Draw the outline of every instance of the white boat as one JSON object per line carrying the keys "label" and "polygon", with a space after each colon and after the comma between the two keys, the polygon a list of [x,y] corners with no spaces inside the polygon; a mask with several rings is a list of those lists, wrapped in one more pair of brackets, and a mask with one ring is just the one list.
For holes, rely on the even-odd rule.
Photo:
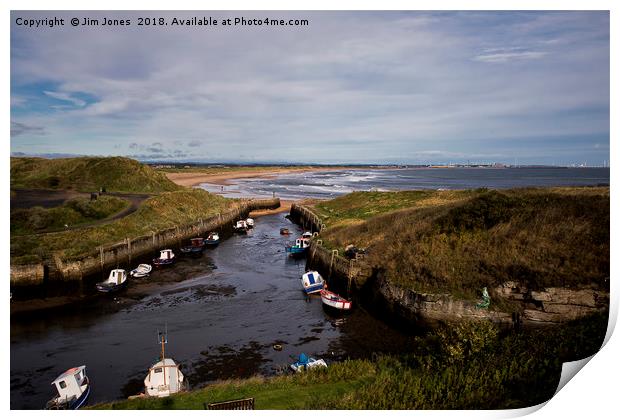
{"label": "white boat", "polygon": [[119,290],[127,285],[127,272],[123,269],[115,269],[110,272],[108,279],[102,282],[96,284],[97,291],[106,293],[113,292]]}
{"label": "white boat", "polygon": [[216,232],[211,232],[204,241],[205,246],[215,246],[219,244],[220,240],[219,234]]}
{"label": "white boat", "polygon": [[254,228],[254,219],[250,218],[247,218],[246,221],[246,225],[248,229],[250,229]]}
{"label": "white boat", "polygon": [[153,259],[153,265],[157,266],[158,267],[173,264],[177,258],[171,249],[160,250],[160,257],[158,258]]}
{"label": "white boat", "polygon": [[146,396],[150,396],[163,398],[181,391],[187,390],[188,387],[183,374],[180,370],[179,366],[173,359],[165,357],[165,345],[167,342],[167,334],[159,334],[159,340],[162,347],[160,360],[149,368],[149,372],[144,381]]}
{"label": "white boat", "polygon": [[130,275],[135,278],[139,278],[144,277],[149,275],[152,270],[152,266],[148,264],[140,264],[139,266],[130,272]]}
{"label": "white boat", "polygon": [[233,225],[233,229],[235,232],[242,233],[246,233],[248,228],[247,221],[245,220],[239,220]]}
{"label": "white boat", "polygon": [[57,377],[52,383],[56,388],[58,394],[46,404],[46,409],[78,409],[85,403],[90,393],[90,387],[89,380],[85,372],[86,366],[72,367]]}
{"label": "white boat", "polygon": [[322,367],[327,367],[326,362],[322,359],[316,359],[309,357],[303,353],[301,353],[298,360],[294,363],[290,365],[291,369],[296,372],[302,372],[306,370]]}
{"label": "white boat", "polygon": [[311,232],[307,231],[303,233],[301,237],[304,238],[312,238],[312,236],[313,236]]}
{"label": "white boat", "polygon": [[321,275],[316,271],[309,271],[302,275],[301,279],[301,283],[304,290],[307,294],[318,293],[323,289],[324,281]]}
{"label": "white boat", "polygon": [[324,288],[321,292],[321,299],[323,304],[329,307],[341,310],[350,310],[352,306],[352,301],[346,299]]}

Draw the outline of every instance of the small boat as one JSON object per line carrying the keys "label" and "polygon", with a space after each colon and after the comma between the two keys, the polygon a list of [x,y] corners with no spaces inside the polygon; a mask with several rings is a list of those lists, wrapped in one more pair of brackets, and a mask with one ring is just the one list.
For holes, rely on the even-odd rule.
{"label": "small boat", "polygon": [[304,238],[312,238],[312,236],[313,236],[311,232],[307,231],[303,233],[301,237]]}
{"label": "small boat", "polygon": [[246,220],[238,220],[233,226],[233,230],[237,233],[247,233],[248,228]]}
{"label": "small boat", "polygon": [[165,345],[167,342],[167,333],[159,333],[159,342],[161,345],[161,353],[160,360],[151,366],[148,374],[144,381],[146,396],[163,398],[181,391],[187,390],[188,386],[183,374],[180,370],[179,366],[173,359],[165,357]]}
{"label": "small boat", "polygon": [[285,247],[285,251],[288,252],[291,257],[300,257],[305,255],[307,250],[310,245],[310,238],[297,238],[294,245],[289,245]]}
{"label": "small boat", "polygon": [[47,402],[45,409],[79,409],[86,401],[90,393],[90,389],[89,380],[85,372],[86,366],[72,367],[57,377],[52,383],[56,388],[58,395]]}
{"label": "small boat", "polygon": [[211,232],[204,241],[205,246],[216,246],[219,244],[220,240],[219,234],[216,232]]}
{"label": "small boat", "polygon": [[106,293],[115,292],[127,286],[127,275],[125,269],[115,269],[110,272],[108,279],[102,282],[96,284],[96,289],[100,292]]}
{"label": "small boat", "polygon": [[131,271],[130,270],[130,275],[135,278],[140,278],[148,276],[152,270],[152,266],[148,264],[140,264],[137,268]]}
{"label": "small boat", "polygon": [[321,292],[321,297],[322,303],[328,307],[337,309],[342,310],[350,310],[352,306],[352,301],[345,299],[337,294],[330,291],[324,288]]}
{"label": "small boat", "polygon": [[172,251],[171,249],[160,250],[160,257],[158,258],[153,259],[153,263],[156,267],[169,265],[174,263],[175,261],[175,255]]}
{"label": "small boat", "polygon": [[327,367],[326,362],[322,359],[316,359],[309,357],[305,354],[301,353],[298,359],[295,363],[291,364],[290,367],[293,371],[298,372],[302,372],[306,370],[321,367]]}
{"label": "small boat", "polygon": [[316,271],[309,271],[302,275],[301,280],[302,286],[304,290],[307,294],[310,294],[319,292],[323,289],[324,281],[320,274]]}
{"label": "small boat", "polygon": [[247,218],[246,221],[247,228],[250,229],[254,228],[254,219],[250,218]]}
{"label": "small boat", "polygon": [[204,248],[204,239],[202,238],[193,238],[190,240],[192,244],[180,248],[181,253],[188,255],[196,256],[201,254],[203,252]]}
{"label": "small boat", "polygon": [[280,230],[280,234],[283,235],[289,235],[290,233],[289,229],[287,228],[281,228]]}

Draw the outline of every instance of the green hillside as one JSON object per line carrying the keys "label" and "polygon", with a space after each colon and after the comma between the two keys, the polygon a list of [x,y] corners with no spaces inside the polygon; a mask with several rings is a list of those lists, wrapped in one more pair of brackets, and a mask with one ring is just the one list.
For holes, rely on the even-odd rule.
{"label": "green hillside", "polygon": [[372,193],[357,193],[316,204],[315,209],[328,227],[320,235],[328,247],[342,250],[350,243],[367,250],[365,261],[384,272],[391,281],[404,287],[431,293],[450,293],[458,297],[477,298],[482,287],[496,286],[507,281],[523,283],[535,290],[554,286],[575,287],[589,283],[603,284],[610,274],[610,212],[609,187],[601,188],[537,188],[491,191]]}
{"label": "green hillside", "polygon": [[55,159],[33,158],[19,158],[11,157],[11,188],[54,189],[70,189],[80,191],[98,191],[100,187],[105,187],[108,192],[133,192],[154,193],[178,190],[182,188],[168,179],[165,175],[154,170],[148,166],[131,159],[122,157],[86,157]]}

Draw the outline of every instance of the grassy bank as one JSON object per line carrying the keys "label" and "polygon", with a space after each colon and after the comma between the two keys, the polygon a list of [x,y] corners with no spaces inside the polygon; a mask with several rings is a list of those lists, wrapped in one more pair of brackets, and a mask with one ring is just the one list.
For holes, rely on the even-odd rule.
{"label": "grassy bank", "polygon": [[128,237],[136,237],[179,225],[191,223],[201,218],[207,218],[228,210],[234,201],[198,189],[170,192],[164,193],[150,198],[143,202],[135,212],[128,216],[104,225],[48,234],[36,234],[11,238],[11,264],[29,263],[40,261],[41,257],[53,253],[59,253],[65,257],[77,257],[88,252],[92,252],[97,246],[118,242]]}
{"label": "grassy bank", "polygon": [[95,409],[203,409],[203,404],[243,398],[254,397],[257,409],[498,409],[527,407],[550,399],[558,385],[562,362],[588,357],[599,349],[606,331],[607,314],[598,314],[556,328],[504,333],[491,323],[464,323],[454,328],[446,327],[413,342],[409,353],[398,356],[379,356],[370,360],[352,360],[331,364],[328,368],[299,374],[267,378],[256,377],[243,380],[227,381],[163,399],[151,398],[128,400],[96,405]]}
{"label": "grassy bank", "polygon": [[100,196],[97,200],[92,201],[88,198],[77,198],[69,200],[61,206],[50,208],[34,207],[26,209],[18,209],[11,212],[11,235],[21,235],[38,233],[44,231],[61,229],[66,226],[73,227],[101,220],[111,216],[127,208],[131,204],[127,200],[111,196]]}
{"label": "grassy bank", "polygon": [[357,193],[315,205],[316,209],[328,227],[320,235],[328,246],[342,250],[348,243],[367,249],[366,261],[385,272],[392,282],[418,291],[450,293],[456,297],[476,299],[482,287],[493,287],[512,279],[533,289],[554,286],[575,287],[591,283],[602,284],[609,275],[610,210],[609,188],[562,188],[491,191],[372,193]]}
{"label": "grassy bank", "polygon": [[122,157],[89,157],[54,159],[32,158],[19,158],[11,157],[11,188],[58,189],[69,189],[86,192],[91,191],[97,191],[104,186],[108,192],[133,192],[154,193],[178,190],[182,188],[168,180],[165,175],[154,170],[148,166],[131,159]]}

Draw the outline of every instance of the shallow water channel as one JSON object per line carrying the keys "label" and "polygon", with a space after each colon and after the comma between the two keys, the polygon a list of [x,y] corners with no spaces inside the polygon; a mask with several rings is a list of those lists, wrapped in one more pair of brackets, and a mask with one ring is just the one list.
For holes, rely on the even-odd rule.
{"label": "shallow water channel", "polygon": [[[318,297],[306,297],[302,290],[299,279],[304,270],[305,260],[288,259],[283,246],[295,236],[280,236],[279,227],[287,227],[296,234],[302,232],[287,220],[283,213],[256,218],[256,228],[247,235],[235,235],[223,241],[217,248],[208,250],[200,258],[182,257],[174,266],[154,271],[150,279],[129,283],[128,289],[116,297],[97,296],[82,303],[55,309],[11,316],[11,409],[39,409],[53,396],[52,380],[69,367],[86,365],[92,388],[89,404],[123,398],[141,391],[148,368],[160,356],[156,333],[167,325],[169,340],[165,353],[179,363],[192,388],[221,379],[281,374],[300,352],[324,358],[329,362],[348,358],[370,357],[375,352],[404,352],[410,343],[409,335],[377,320],[359,307],[342,318],[325,312]],[[283,351],[274,351],[273,344],[282,344]]]}

